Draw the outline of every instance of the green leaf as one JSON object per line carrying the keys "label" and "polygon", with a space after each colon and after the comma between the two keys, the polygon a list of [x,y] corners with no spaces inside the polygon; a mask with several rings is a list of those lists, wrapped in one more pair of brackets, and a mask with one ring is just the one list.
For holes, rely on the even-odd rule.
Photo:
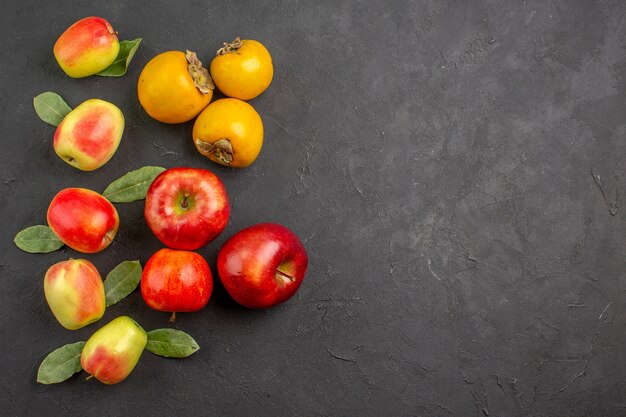
{"label": "green leaf", "polygon": [[149,351],[159,356],[175,358],[181,358],[189,356],[197,351],[200,348],[193,338],[184,332],[173,329],[164,328],[153,330],[147,333],[148,337],[146,348]]}
{"label": "green leaf", "polygon": [[166,170],[165,168],[154,166],[146,166],[128,173],[111,183],[104,191],[103,196],[113,203],[126,203],[135,201],[145,199],[148,189],[158,174]]}
{"label": "green leaf", "polygon": [[97,76],[119,77],[126,74],[128,67],[142,40],[142,38],[138,38],[131,41],[125,40],[120,42],[120,49],[118,55],[111,65],[102,71],[96,74]]}
{"label": "green leaf", "polygon": [[108,307],[115,304],[123,299],[135,290],[141,279],[142,273],[142,269],[139,261],[124,261],[115,267],[107,276],[104,282],[106,305]]}
{"label": "green leaf", "polygon": [[44,384],[49,384],[58,383],[66,380],[76,373],[82,370],[80,360],[81,352],[86,342],[81,341],[74,343],[65,345],[51,352],[42,362],[39,368],[37,376],[37,382]]}
{"label": "green leaf", "polygon": [[23,251],[31,253],[46,253],[54,251],[65,245],[55,234],[50,227],[43,225],[35,225],[27,228],[19,232],[14,239],[14,243]]}
{"label": "green leaf", "polygon": [[72,110],[62,98],[57,94],[53,92],[45,92],[33,98],[33,103],[35,111],[42,121],[43,121],[54,126],[58,126],[66,115],[70,113]]}

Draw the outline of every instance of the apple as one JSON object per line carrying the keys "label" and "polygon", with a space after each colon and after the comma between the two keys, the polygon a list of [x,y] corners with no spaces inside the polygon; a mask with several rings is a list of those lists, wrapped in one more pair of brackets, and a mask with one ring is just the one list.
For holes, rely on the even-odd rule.
{"label": "apple", "polygon": [[108,21],[100,17],[87,17],[78,21],[63,32],[56,42],[53,49],[56,60],[67,75],[74,78],[81,78],[95,74],[109,67],[115,61],[120,49],[120,45],[117,34]]}
{"label": "apple", "polygon": [[124,380],[132,371],[136,365],[147,343],[147,335],[143,328],[128,316],[122,316],[113,320],[98,330],[88,339],[83,348],[80,360],[82,368],[97,379],[105,384],[115,384]]}
{"label": "apple", "polygon": [[91,190],[80,188],[68,188],[60,191],[52,200],[47,211],[47,220],[50,227],[61,241],[71,248],[84,253],[94,253],[103,250],[111,243],[117,232],[119,225],[119,216],[114,206],[103,196]]}
{"label": "apple", "polygon": [[45,297],[53,314],[62,326],[70,330],[75,330],[99,320],[104,314],[106,305],[104,287],[99,273],[92,263],[83,259],[72,259],[53,264],[45,274],[44,283],[44,289]]}
{"label": "apple", "polygon": [[58,126],[53,139],[53,144],[56,154],[69,164],[84,171],[92,171],[102,166],[111,159],[118,147],[122,137],[125,122],[123,114],[118,107],[111,103],[100,99],[91,99],[82,103],[69,113],[65,117]]}
{"label": "apple", "polygon": [[217,261],[218,274],[226,290],[237,303],[249,308],[265,308],[274,306],[287,300],[294,295],[301,284],[306,272],[308,261],[306,250],[300,240],[291,230],[284,226],[272,223],[262,223],[244,229],[229,238],[219,251]]}
{"label": "apple", "polygon": [[172,312],[172,317],[170,321],[174,321],[176,312],[193,312],[202,309],[207,303],[211,295],[213,287],[212,275],[209,266],[202,256],[194,252],[175,250],[164,248],[153,254],[144,267],[140,284],[142,296],[145,302],[152,308],[159,311]]}
{"label": "apple", "polygon": [[204,169],[180,167],[166,170],[157,176],[147,191],[144,214],[147,224],[161,242],[172,249],[193,250],[202,247],[219,235],[227,225],[230,213],[230,205],[225,188],[221,180],[213,173]]}

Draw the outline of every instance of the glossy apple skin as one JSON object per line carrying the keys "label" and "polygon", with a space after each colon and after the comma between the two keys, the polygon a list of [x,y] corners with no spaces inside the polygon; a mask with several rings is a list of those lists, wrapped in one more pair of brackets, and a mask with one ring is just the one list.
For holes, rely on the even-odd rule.
{"label": "glossy apple skin", "polygon": [[116,235],[119,225],[119,217],[115,208],[106,198],[91,190],[80,188],[67,188],[59,192],[53,199],[47,211],[47,220],[50,227],[62,242],[73,249],[85,253],[96,253],[106,248]]}
{"label": "glossy apple skin", "polygon": [[66,116],[58,126],[53,139],[53,144],[56,154],[67,163],[84,171],[92,171],[102,166],[108,162],[117,150],[123,134],[125,122],[124,116],[118,107],[111,103],[100,99],[90,99],[79,105]]}
{"label": "glossy apple skin", "polygon": [[132,371],[136,365],[147,343],[147,335],[143,328],[128,316],[122,316],[113,320],[94,333],[87,341],[82,351],[80,360],[82,368],[88,373],[92,375],[104,384],[115,384],[124,380]]}
{"label": "glossy apple skin", "polygon": [[207,304],[212,292],[213,286],[212,275],[209,266],[202,256],[194,252],[175,250],[164,248],[155,253],[146,264],[143,270],[140,286],[144,301],[152,308],[159,311],[172,312],[192,312],[200,310]]}
{"label": "glossy apple skin", "polygon": [[86,17],[73,24],[59,37],[54,46],[54,54],[57,61],[67,75],[74,78],[82,78],[98,73],[111,65],[118,55],[120,46],[117,34],[108,21],[100,17]]}
{"label": "glossy apple skin", "polygon": [[103,315],[106,309],[104,286],[99,273],[92,263],[83,259],[72,259],[51,265],[44,278],[44,289],[45,297],[52,312],[61,325],[70,330],[75,330],[99,320]]}
{"label": "glossy apple skin", "polygon": [[291,230],[284,226],[272,223],[261,223],[242,230],[234,235],[223,245],[218,254],[217,264],[218,274],[226,290],[237,303],[249,308],[268,308],[283,302],[292,297],[300,286],[305,275],[308,263],[308,257],[305,249],[301,241]]}
{"label": "glossy apple skin", "polygon": [[227,225],[230,214],[230,205],[225,188],[221,180],[213,173],[204,169],[180,167],[166,170],[155,178],[147,193],[144,214],[147,224],[161,242],[172,249],[193,250],[202,247],[219,235]]}

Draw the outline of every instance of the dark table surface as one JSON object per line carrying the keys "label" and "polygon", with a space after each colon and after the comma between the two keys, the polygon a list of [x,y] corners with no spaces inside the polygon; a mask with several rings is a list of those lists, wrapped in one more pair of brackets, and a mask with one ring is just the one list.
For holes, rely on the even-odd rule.
{"label": "dark table surface", "polygon": [[[626,416],[626,228],[624,203],[626,174],[626,4],[622,1],[388,1],[253,2],[81,1],[58,3],[25,0],[3,5],[0,85],[3,93],[0,116],[4,146],[0,158],[0,181],[3,228],[0,244],[0,362],[2,415],[430,416]],[[309,272],[299,292],[286,304],[261,312],[236,307],[219,283],[207,308],[196,314],[180,314],[175,326],[197,338],[202,350],[186,360],[166,360],[146,353],[130,377],[118,386],[104,386],[82,374],[54,387],[35,383],[40,360],[58,346],[87,338],[97,328],[118,315],[131,315],[147,329],[167,326],[168,314],[148,309],[138,292],[107,310],[104,320],[73,333],[60,327],[45,304],[42,279],[50,264],[72,257],[87,257],[105,274],[124,259],[147,260],[161,245],[144,223],[142,202],[117,205],[121,219],[120,233],[108,250],[85,256],[68,249],[45,255],[24,254],[12,244],[14,234],[29,225],[44,223],[48,201],[63,187],[78,186],[102,191],[109,182],[143,165],[207,167],[224,180],[234,208],[228,229],[215,241],[200,250],[215,271],[215,255],[225,239],[243,227],[266,220],[288,225],[304,240],[310,259]],[[135,88],[141,68],[153,56],[165,50],[195,50],[207,63],[215,48],[238,35],[263,41],[273,55],[276,76],[268,91],[251,102],[264,119],[266,138],[259,160],[247,170],[232,170],[215,165],[197,153],[191,141],[192,123],[165,126],[149,118],[138,103]],[[72,107],[93,96],[117,103],[126,116],[126,129],[118,152],[105,167],[90,173],[75,170],[57,158],[50,144],[54,129],[36,118],[31,98],[48,89],[60,93]],[[123,39],[144,38],[126,77],[69,79],[53,60],[52,47],[59,34],[74,21],[93,14],[108,18]]]}

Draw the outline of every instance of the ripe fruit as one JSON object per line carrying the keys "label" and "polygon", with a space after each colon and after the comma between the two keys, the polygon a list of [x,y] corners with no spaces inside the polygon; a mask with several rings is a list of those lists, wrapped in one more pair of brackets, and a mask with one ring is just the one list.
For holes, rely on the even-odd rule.
{"label": "ripe fruit", "polygon": [[283,302],[292,297],[301,284],[307,269],[308,258],[305,248],[297,236],[289,229],[281,225],[270,223],[264,223],[255,225],[240,231],[230,238],[221,248],[218,255],[217,264],[219,277],[227,291],[235,301],[244,306],[251,308],[267,308]]}
{"label": "ripe fruit", "polygon": [[230,213],[230,206],[224,185],[220,179],[210,171],[203,169],[181,167],[166,170],[157,176],[147,191],[144,215],[148,226],[165,245],[175,249],[193,250],[202,247],[220,234],[227,225]]}
{"label": "ripe fruit", "polygon": [[147,113],[156,120],[166,123],[181,123],[191,120],[207,106],[212,98],[214,86],[207,69],[203,68],[201,63],[194,52],[167,51],[158,55],[148,62],[141,72],[138,83],[138,97],[141,104]]}
{"label": "ripe fruit", "polygon": [[80,188],[67,188],[59,192],[52,200],[47,212],[47,218],[48,224],[61,241],[70,247],[80,252],[89,253],[99,252],[108,246],[116,235],[119,225],[119,217],[115,208],[109,201],[99,194],[91,190]]}
{"label": "ripe fruit", "polygon": [[103,316],[105,309],[105,294],[102,280],[95,266],[89,261],[82,259],[72,259],[51,265],[44,278],[44,291],[46,299],[54,315],[61,325],[70,330],[75,330],[97,321]]}
{"label": "ripe fruit", "polygon": [[57,127],[53,142],[55,151],[59,157],[69,164],[84,171],[89,171],[97,169],[109,161],[118,148],[124,129],[124,117],[120,109],[113,104],[99,99],[91,99],[82,103],[68,114]]}
{"label": "ripe fruit", "polygon": [[148,261],[143,270],[141,281],[141,292],[144,300],[152,308],[160,311],[173,312],[172,322],[176,312],[191,312],[200,310],[206,305],[211,295],[213,287],[212,276],[209,266],[202,256],[194,252],[174,250],[165,248],[156,252]]}
{"label": "ripe fruit", "polygon": [[133,320],[125,315],[113,320],[93,334],[87,341],[82,351],[80,360],[82,368],[87,372],[105,384],[115,384],[121,382],[129,375],[136,365],[147,343],[147,333]]}
{"label": "ripe fruit", "polygon": [[74,78],[80,78],[95,74],[110,66],[116,58],[119,52],[120,46],[116,33],[110,24],[105,19],[98,17],[88,17],[78,21],[71,26],[59,37],[54,46],[54,54],[57,61],[67,75]]}
{"label": "ripe fruit", "polygon": [[196,120],[192,132],[194,143],[199,152],[213,161],[226,166],[238,168],[245,167],[253,163],[256,159],[261,149],[263,141],[263,124],[261,118],[253,107],[247,103],[237,99],[229,98],[215,101],[203,110]]}
{"label": "ripe fruit", "polygon": [[224,47],[219,49],[216,56],[212,61],[210,67],[212,77],[219,90],[227,96],[244,100],[249,100],[255,98],[268,88],[273,78],[273,69],[272,58],[264,45],[257,41],[237,38],[231,43],[224,43]]}

